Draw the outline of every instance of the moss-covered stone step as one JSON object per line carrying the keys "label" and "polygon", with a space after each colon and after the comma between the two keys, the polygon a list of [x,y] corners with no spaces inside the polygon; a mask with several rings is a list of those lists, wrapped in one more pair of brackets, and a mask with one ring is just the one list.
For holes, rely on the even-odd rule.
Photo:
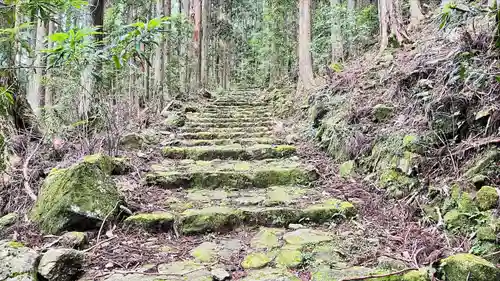
{"label": "moss-covered stone step", "polygon": [[[197,234],[211,232],[227,232],[241,226],[287,226],[292,223],[303,223],[318,224],[350,217],[356,214],[355,208],[351,203],[332,198],[318,203],[303,204],[295,206],[262,207],[258,206],[240,207],[223,206],[187,209],[174,215],[168,214],[168,224],[165,224],[165,215],[157,213],[147,214],[139,214],[127,218],[126,223],[132,224],[136,227],[141,227],[147,230],[159,231],[157,230],[170,231],[175,224],[179,232],[185,235]],[[290,236],[289,240],[296,243],[300,242],[297,237]],[[157,226],[169,226],[171,229],[155,227]],[[175,222],[171,219],[170,215],[175,218]]]}
{"label": "moss-covered stone step", "polygon": [[210,146],[186,147],[167,147],[162,150],[163,156],[168,158],[175,159],[211,160],[216,159],[252,160],[260,160],[270,158],[283,158],[291,156],[296,153],[296,147],[288,145],[278,145],[260,144],[247,147],[237,144],[230,145]]}
{"label": "moss-covered stone step", "polygon": [[263,112],[245,111],[242,111],[238,112],[208,112],[192,113],[187,115],[188,119],[203,118],[254,118],[252,119],[266,117],[270,118],[273,116],[271,112]]}
{"label": "moss-covered stone step", "polygon": [[237,108],[239,107],[231,108],[219,108],[215,107],[217,108],[211,108],[205,109],[204,108],[203,113],[207,113],[228,114],[247,114],[245,115],[271,113],[272,111],[271,109],[262,107],[257,108]]}
{"label": "moss-covered stone step", "polygon": [[146,175],[145,179],[148,184],[160,186],[171,189],[176,188],[197,188],[208,189],[227,188],[240,189],[256,187],[257,188],[263,188],[278,185],[297,185],[308,184],[318,178],[318,174],[313,167],[307,166],[300,163],[288,160],[268,160],[258,161],[234,161],[230,160],[200,161],[184,160],[172,162],[173,161],[165,161],[161,164],[151,166],[152,171]]}
{"label": "moss-covered stone step", "polygon": [[235,111],[233,112],[240,111],[270,111],[271,109],[270,107],[266,106],[261,106],[243,105],[239,106],[225,105],[218,105],[213,104],[209,105],[205,105],[204,110],[208,110],[227,111]]}
{"label": "moss-covered stone step", "polygon": [[207,131],[209,132],[204,132],[182,133],[178,134],[178,137],[182,139],[192,140],[227,139],[250,138],[255,138],[272,137],[273,135],[272,131],[250,132],[213,132]]}
{"label": "moss-covered stone step", "polygon": [[348,202],[343,202],[336,199],[330,199],[322,203],[309,206],[305,208],[281,207],[244,207],[240,208],[220,207],[210,207],[202,209],[190,209],[183,212],[180,216],[180,220],[177,224],[180,232],[186,235],[196,234],[210,232],[227,232],[242,225],[249,226],[255,225],[262,226],[286,226],[292,223],[304,222],[315,223],[322,223],[340,218],[350,217],[356,213],[353,205]]}
{"label": "moss-covered stone step", "polygon": [[262,102],[243,101],[239,100],[218,100],[213,103],[213,104],[219,106],[265,106],[269,104]]}
{"label": "moss-covered stone step", "polygon": [[201,139],[197,140],[175,140],[167,144],[170,146],[181,147],[204,146],[229,145],[232,144],[239,144],[245,146],[249,146],[259,144],[272,144],[277,145],[282,144],[285,142],[282,140],[271,138],[262,137],[260,138],[253,138],[231,139],[211,139],[205,140]]}
{"label": "moss-covered stone step", "polygon": [[189,127],[185,127],[181,129],[182,132],[191,133],[201,132],[214,133],[222,133],[243,132],[247,132],[251,133],[256,132],[264,132],[269,131],[272,129],[268,127],[259,127],[255,126],[253,127],[240,127],[218,128],[209,128],[208,130],[205,128]]}
{"label": "moss-covered stone step", "polygon": [[262,121],[248,122],[233,121],[221,122],[188,122],[185,126],[185,128],[204,128],[205,130],[211,128],[223,128],[246,127],[272,127],[275,123],[275,122],[268,120],[260,120]]}
{"label": "moss-covered stone step", "polygon": [[191,116],[188,121],[187,124],[198,124],[196,123],[205,124],[209,123],[211,124],[215,123],[219,124],[228,123],[253,123],[266,122],[270,122],[272,118],[270,117],[249,117],[251,118],[243,117],[233,117],[229,118],[225,117],[219,118],[218,117],[212,118],[199,118]]}
{"label": "moss-covered stone step", "polygon": [[222,189],[210,190],[212,189],[197,189],[175,190],[169,191],[168,198],[165,203],[165,209],[171,212],[182,212],[188,209],[194,208],[201,209],[213,206],[222,206],[235,208],[246,207],[267,207],[286,206],[300,209],[305,208],[309,205],[323,201],[325,197],[329,197],[329,193],[324,193],[319,189],[314,189],[302,186],[270,186],[272,187],[257,189],[242,189],[238,190]]}

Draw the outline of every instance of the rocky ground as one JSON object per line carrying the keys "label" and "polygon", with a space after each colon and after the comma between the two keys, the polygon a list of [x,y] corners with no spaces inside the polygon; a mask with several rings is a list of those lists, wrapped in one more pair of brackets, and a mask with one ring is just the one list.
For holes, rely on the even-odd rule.
{"label": "rocky ground", "polygon": [[500,269],[484,259],[468,254],[458,254],[442,259],[461,247],[436,228],[426,227],[415,219],[414,210],[385,198],[380,190],[365,183],[341,180],[325,155],[309,145],[300,143],[294,144],[276,137],[271,128],[276,124],[268,105],[257,98],[257,93],[240,91],[215,98],[202,108],[164,111],[163,130],[126,135],[121,144],[128,148],[127,157],[115,158],[100,154],[88,156],[68,167],[52,170],[44,182],[34,208],[27,216],[36,224],[27,226],[14,223],[23,220],[13,213],[0,219],[0,233],[4,239],[0,244],[0,280],[43,280],[276,280],[390,280],[413,281],[436,280],[458,281],[473,280],[479,281],[500,280]]}

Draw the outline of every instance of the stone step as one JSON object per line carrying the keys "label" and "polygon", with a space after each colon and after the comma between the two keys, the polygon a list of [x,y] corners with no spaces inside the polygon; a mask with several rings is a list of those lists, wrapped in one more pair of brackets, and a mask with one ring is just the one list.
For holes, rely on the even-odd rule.
{"label": "stone step", "polygon": [[284,141],[272,138],[267,138],[264,137],[260,138],[253,138],[231,139],[210,139],[206,140],[202,139],[196,140],[176,140],[171,142],[166,145],[171,146],[182,147],[203,146],[229,145],[232,144],[240,144],[246,146],[260,144],[273,144],[277,145],[285,143]]}
{"label": "stone step", "polygon": [[262,107],[256,108],[258,107],[250,108],[240,108],[236,107],[234,108],[206,108],[201,111],[204,113],[208,113],[229,114],[237,114],[235,113],[241,114],[245,114],[249,115],[252,114],[256,114],[271,113],[272,111],[271,109]]}
{"label": "stone step", "polygon": [[207,131],[207,128],[201,127],[193,127],[187,126],[189,127],[185,127],[181,128],[181,132],[188,133],[206,132],[207,133],[225,133],[242,132],[253,133],[258,132],[256,133],[263,132],[268,132],[272,129],[269,127],[259,127],[255,126],[251,127],[237,127],[217,128],[219,127],[213,128],[209,128]]}
{"label": "stone step", "polygon": [[187,115],[188,119],[195,118],[250,118],[254,119],[258,118],[262,118],[266,117],[269,118],[273,117],[272,113],[270,112],[257,112],[249,111],[251,112],[245,112],[209,112],[191,113]]}
{"label": "stone step", "polygon": [[224,100],[217,100],[212,104],[219,106],[266,106],[269,104],[267,103],[261,102],[243,101],[233,100],[228,99]]}
{"label": "stone step", "polygon": [[247,111],[258,110],[265,110],[267,111],[272,109],[269,106],[265,105],[226,105],[208,104],[210,105],[206,105],[203,109],[207,110],[214,109],[221,111],[234,111],[243,110]]}
{"label": "stone step", "polygon": [[[278,206],[268,206],[246,205],[238,204],[239,201],[234,202],[221,206],[216,206],[215,202],[211,205],[207,203],[206,207],[191,207],[182,211],[170,210],[161,212],[145,213],[139,213],[126,219],[124,223],[134,226],[143,228],[150,231],[168,231],[172,230],[175,224],[179,233],[185,235],[201,234],[211,232],[216,232],[225,233],[241,226],[263,226],[280,227],[295,223],[321,224],[326,222],[333,221],[343,218],[354,216],[357,212],[351,203],[342,201],[335,198],[324,199],[324,197],[318,201],[310,202],[303,200],[296,200],[301,203]],[[204,189],[204,193],[194,194],[193,200],[200,200],[199,196],[215,193]],[[184,202],[180,201],[181,206],[190,206],[190,200]],[[247,198],[242,197],[240,201],[251,200],[251,197]],[[169,206],[178,206],[174,203]]]}
{"label": "stone step", "polygon": [[293,156],[296,152],[296,147],[288,145],[279,145],[259,144],[247,147],[237,144],[233,144],[231,145],[207,146],[185,147],[167,147],[162,150],[162,153],[164,157],[172,159],[182,159],[205,160],[222,159],[245,160],[260,160],[270,158],[283,158]]}
{"label": "stone step", "polygon": [[212,189],[223,188],[242,189],[255,187],[256,188],[264,188],[277,185],[306,185],[317,179],[318,175],[314,167],[308,166],[292,160],[280,160],[268,159],[259,161],[243,161],[225,160],[203,161],[184,160],[176,161],[166,160],[159,164],[151,166],[151,172],[146,174],[145,178],[146,184],[158,186],[169,189],[184,188],[195,188]]}
{"label": "stone step", "polygon": [[190,116],[188,123],[188,124],[199,123],[215,123],[219,124],[224,123],[252,123],[267,122],[271,122],[272,117],[225,117],[219,118],[221,117],[201,118],[197,118],[194,116]]}
{"label": "stone step", "polygon": [[178,134],[178,137],[189,140],[216,139],[232,139],[249,138],[253,138],[272,137],[273,135],[272,131],[252,132],[212,132],[207,132],[182,133]]}
{"label": "stone step", "polygon": [[192,122],[192,121],[187,123],[184,127],[185,128],[203,128],[206,130],[212,128],[223,128],[246,127],[271,127],[275,125],[275,122],[271,121],[266,121],[248,122],[228,121],[230,122],[208,122],[204,123],[198,122]]}

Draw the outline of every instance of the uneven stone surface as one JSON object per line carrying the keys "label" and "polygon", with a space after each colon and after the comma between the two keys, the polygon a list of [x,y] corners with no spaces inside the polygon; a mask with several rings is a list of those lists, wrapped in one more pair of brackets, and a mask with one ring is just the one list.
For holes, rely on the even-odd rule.
{"label": "uneven stone surface", "polygon": [[37,252],[24,246],[24,245],[18,242],[2,240],[4,241],[0,241],[0,280],[3,281],[32,281],[36,280],[36,268],[37,260],[39,256]]}
{"label": "uneven stone surface", "polygon": [[70,281],[75,279],[78,275],[82,273],[82,267],[84,258],[84,254],[82,252],[72,249],[49,249],[42,257],[38,266],[38,273],[43,277],[48,280],[53,281]]}
{"label": "uneven stone surface", "polygon": [[4,216],[0,217],[0,231],[14,224],[18,218],[18,214],[16,213],[11,213]]}

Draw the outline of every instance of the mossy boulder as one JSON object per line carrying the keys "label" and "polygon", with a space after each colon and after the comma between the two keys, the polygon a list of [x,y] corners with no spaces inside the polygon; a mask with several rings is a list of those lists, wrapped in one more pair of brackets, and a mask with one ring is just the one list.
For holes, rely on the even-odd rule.
{"label": "mossy boulder", "polygon": [[499,198],[498,192],[497,192],[496,188],[489,186],[484,186],[477,192],[476,197],[476,201],[478,206],[480,210],[489,210],[494,208],[497,206]]}
{"label": "mossy boulder", "polygon": [[59,233],[65,230],[85,230],[98,227],[107,216],[109,220],[115,219],[118,212],[118,207],[124,201],[115,184],[108,174],[111,169],[108,165],[104,165],[99,162],[93,162],[85,161],[64,169],[53,169],[45,180],[41,188],[37,201],[31,213],[31,219],[38,224],[44,233],[55,234]]}
{"label": "mossy boulder", "polygon": [[379,181],[378,182],[380,187],[387,190],[393,197],[398,198],[403,197],[412,191],[416,187],[418,187],[419,183],[417,179],[408,176],[394,169],[387,169],[382,172],[379,177]]}
{"label": "mossy boulder", "polygon": [[120,145],[125,148],[132,149],[141,149],[145,143],[145,139],[144,138],[141,134],[135,133],[128,133],[124,135],[123,135],[120,140]]}
{"label": "mossy boulder", "polygon": [[331,220],[336,217],[344,218],[353,216],[356,214],[356,210],[353,204],[349,202],[343,201],[336,199],[329,199],[320,204],[313,205],[308,207],[304,210],[305,217],[312,221],[316,223],[323,223]]}
{"label": "mossy boulder", "polygon": [[442,276],[441,280],[450,281],[461,281],[466,280],[483,281],[500,280],[500,269],[493,264],[482,258],[471,254],[466,254],[465,253],[451,256],[445,259],[441,260],[439,271]]}
{"label": "mossy boulder", "polygon": [[171,229],[174,223],[175,215],[171,213],[165,212],[157,212],[153,213],[143,213],[134,215],[129,217],[125,220],[125,224],[142,228],[151,231],[166,231]]}
{"label": "mossy boulder", "polygon": [[88,155],[83,158],[83,162],[98,165],[102,171],[109,175],[121,175],[125,174],[131,170],[131,167],[127,158],[119,157],[112,157],[104,154],[98,153],[99,154]]}
{"label": "mossy boulder", "polygon": [[82,248],[87,242],[88,238],[85,232],[68,232],[61,236],[61,239],[60,244],[65,247],[72,248],[77,248],[75,249]]}

